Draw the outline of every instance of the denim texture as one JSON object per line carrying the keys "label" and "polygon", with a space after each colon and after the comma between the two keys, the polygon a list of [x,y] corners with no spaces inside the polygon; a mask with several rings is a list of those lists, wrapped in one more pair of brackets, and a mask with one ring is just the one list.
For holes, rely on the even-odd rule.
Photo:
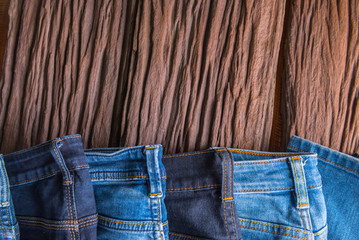
{"label": "denim texture", "polygon": [[237,207],[239,220],[241,224],[243,239],[249,239],[253,240],[260,239],[272,240],[276,239],[295,239],[322,240],[327,239],[327,219],[321,177],[317,167],[317,154],[277,153],[273,153],[234,149],[229,149],[234,160],[234,197]]}
{"label": "denim texture", "polygon": [[98,240],[143,240],[147,239],[168,240],[168,226],[166,209],[164,203],[166,184],[166,171],[161,161],[162,153],[162,145],[149,145],[126,148],[89,149],[85,151],[90,167],[90,174],[94,189],[99,221],[98,226]]}
{"label": "denim texture", "polygon": [[233,200],[233,161],[228,150],[224,148],[208,149],[208,150],[189,153],[169,155],[164,156],[162,161],[166,168],[167,174],[167,185],[165,202],[167,210],[169,223],[170,239],[175,240],[201,239],[234,240],[241,239],[241,235],[235,202]]}
{"label": "denim texture", "polygon": [[19,239],[19,228],[15,216],[13,204],[10,189],[8,178],[3,158],[3,155],[0,155],[0,198],[1,202],[0,213],[1,217],[0,238],[2,240],[15,240]]}
{"label": "denim texture", "polygon": [[9,154],[4,156],[5,163],[9,178],[16,216],[20,227],[21,239],[51,240],[64,239],[76,240],[85,239],[96,239],[97,219],[96,209],[94,195],[89,172],[89,167],[84,154],[80,135],[72,135],[55,139],[31,148]]}
{"label": "denim texture", "polygon": [[318,154],[318,168],[322,177],[324,194],[328,217],[328,227],[329,231],[328,235],[328,239],[338,239],[353,240],[359,239],[359,159],[355,157],[339,152],[304,139],[294,136],[290,140],[288,151],[303,152],[312,152]]}

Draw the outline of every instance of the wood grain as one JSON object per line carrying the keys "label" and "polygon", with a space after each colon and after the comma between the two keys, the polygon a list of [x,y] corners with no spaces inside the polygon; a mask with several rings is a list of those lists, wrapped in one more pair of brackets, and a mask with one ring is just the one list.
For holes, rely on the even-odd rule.
{"label": "wood grain", "polygon": [[9,0],[0,0],[0,77],[2,73],[3,60],[6,44],[8,25],[9,19],[8,14]]}
{"label": "wood grain", "polygon": [[302,0],[298,1],[290,1],[289,12],[286,19],[289,23],[284,32],[285,42],[285,48],[282,97],[283,131],[283,145],[284,147],[293,133],[300,136],[327,146],[350,154],[358,150],[359,132],[359,68],[359,2],[355,0],[339,1],[332,0],[328,1],[311,1]]}
{"label": "wood grain", "polygon": [[1,85],[0,114],[0,135],[1,153],[7,153],[33,145],[58,136],[76,133],[82,133],[85,147],[122,146],[161,143],[165,148],[166,153],[180,152],[206,148],[210,146],[228,146],[264,150],[268,149],[272,126],[274,93],[279,49],[282,36],[285,4],[284,0],[220,1],[191,0],[183,1],[97,1],[89,0],[65,1],[15,0],[10,3],[9,12],[10,16],[8,40]]}

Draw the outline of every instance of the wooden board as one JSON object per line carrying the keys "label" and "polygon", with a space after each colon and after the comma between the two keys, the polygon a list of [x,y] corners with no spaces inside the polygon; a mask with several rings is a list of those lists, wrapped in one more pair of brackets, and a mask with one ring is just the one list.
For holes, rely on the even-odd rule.
{"label": "wooden board", "polygon": [[1,151],[5,153],[33,145],[58,136],[75,133],[82,133],[85,147],[116,146],[129,146],[145,144],[161,143],[167,153],[201,149],[211,146],[227,146],[267,150],[271,133],[276,70],[284,17],[284,1],[203,1],[75,1],[25,1],[15,0],[10,3],[10,29],[1,88],[0,137]]}

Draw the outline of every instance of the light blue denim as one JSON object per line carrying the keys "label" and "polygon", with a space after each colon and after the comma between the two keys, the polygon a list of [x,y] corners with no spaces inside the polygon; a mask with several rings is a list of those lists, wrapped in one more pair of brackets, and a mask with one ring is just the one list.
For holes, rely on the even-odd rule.
{"label": "light blue denim", "polygon": [[322,240],[327,239],[327,221],[326,208],[323,194],[321,177],[317,168],[317,154],[273,153],[234,149],[229,149],[234,160],[234,198],[238,213],[243,239],[257,240],[286,240],[295,239]]}
{"label": "light blue denim", "polygon": [[162,155],[162,149],[161,145],[148,145],[144,146],[125,148],[91,149],[84,151],[90,166],[90,174],[94,189],[98,215],[98,240],[148,240],[152,239],[161,240],[168,240],[168,229],[167,214],[164,202],[166,183],[166,175],[164,167],[161,161]]}
{"label": "light blue denim", "polygon": [[359,159],[355,157],[345,154],[295,136],[293,136],[288,147],[288,151],[301,152],[312,152],[318,154],[318,168],[322,178],[323,184],[323,191],[327,208],[328,220],[328,239],[333,240],[341,239],[346,240],[355,240],[359,239]]}
{"label": "light blue denim", "polygon": [[10,187],[8,178],[3,158],[3,155],[0,155],[0,198],[1,202],[0,211],[1,220],[0,233],[0,240],[15,240],[19,239],[19,229],[17,221],[15,216],[13,203],[10,191]]}

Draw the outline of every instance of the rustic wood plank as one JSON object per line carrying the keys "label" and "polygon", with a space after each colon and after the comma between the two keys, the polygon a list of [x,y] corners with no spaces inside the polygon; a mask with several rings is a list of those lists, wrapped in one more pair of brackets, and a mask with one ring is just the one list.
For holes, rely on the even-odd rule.
{"label": "rustic wood plank", "polygon": [[285,0],[211,1],[188,0],[184,1],[115,1],[107,0],[99,1],[89,0],[65,1],[15,0],[10,3],[10,20],[9,35],[1,84],[0,115],[0,136],[1,152],[6,153],[36,144],[61,135],[76,133],[82,133],[85,147],[116,146],[128,146],[144,144],[161,143],[167,153],[179,152],[206,148],[210,146],[228,146],[264,150],[268,149],[272,125],[274,92],[278,55],[282,36]]}
{"label": "rustic wood plank", "polygon": [[283,147],[287,144],[290,136],[294,134],[347,153],[358,151],[359,135],[359,97],[358,93],[359,87],[359,71],[358,67],[359,59],[359,1],[353,0],[337,1],[333,0],[327,1],[302,1],[290,1],[288,22],[290,21],[284,33],[286,39],[283,78],[282,100],[283,120]]}
{"label": "rustic wood plank", "polygon": [[3,60],[6,44],[7,35],[8,29],[8,25],[9,19],[8,14],[9,0],[0,0],[0,77],[2,73]]}

